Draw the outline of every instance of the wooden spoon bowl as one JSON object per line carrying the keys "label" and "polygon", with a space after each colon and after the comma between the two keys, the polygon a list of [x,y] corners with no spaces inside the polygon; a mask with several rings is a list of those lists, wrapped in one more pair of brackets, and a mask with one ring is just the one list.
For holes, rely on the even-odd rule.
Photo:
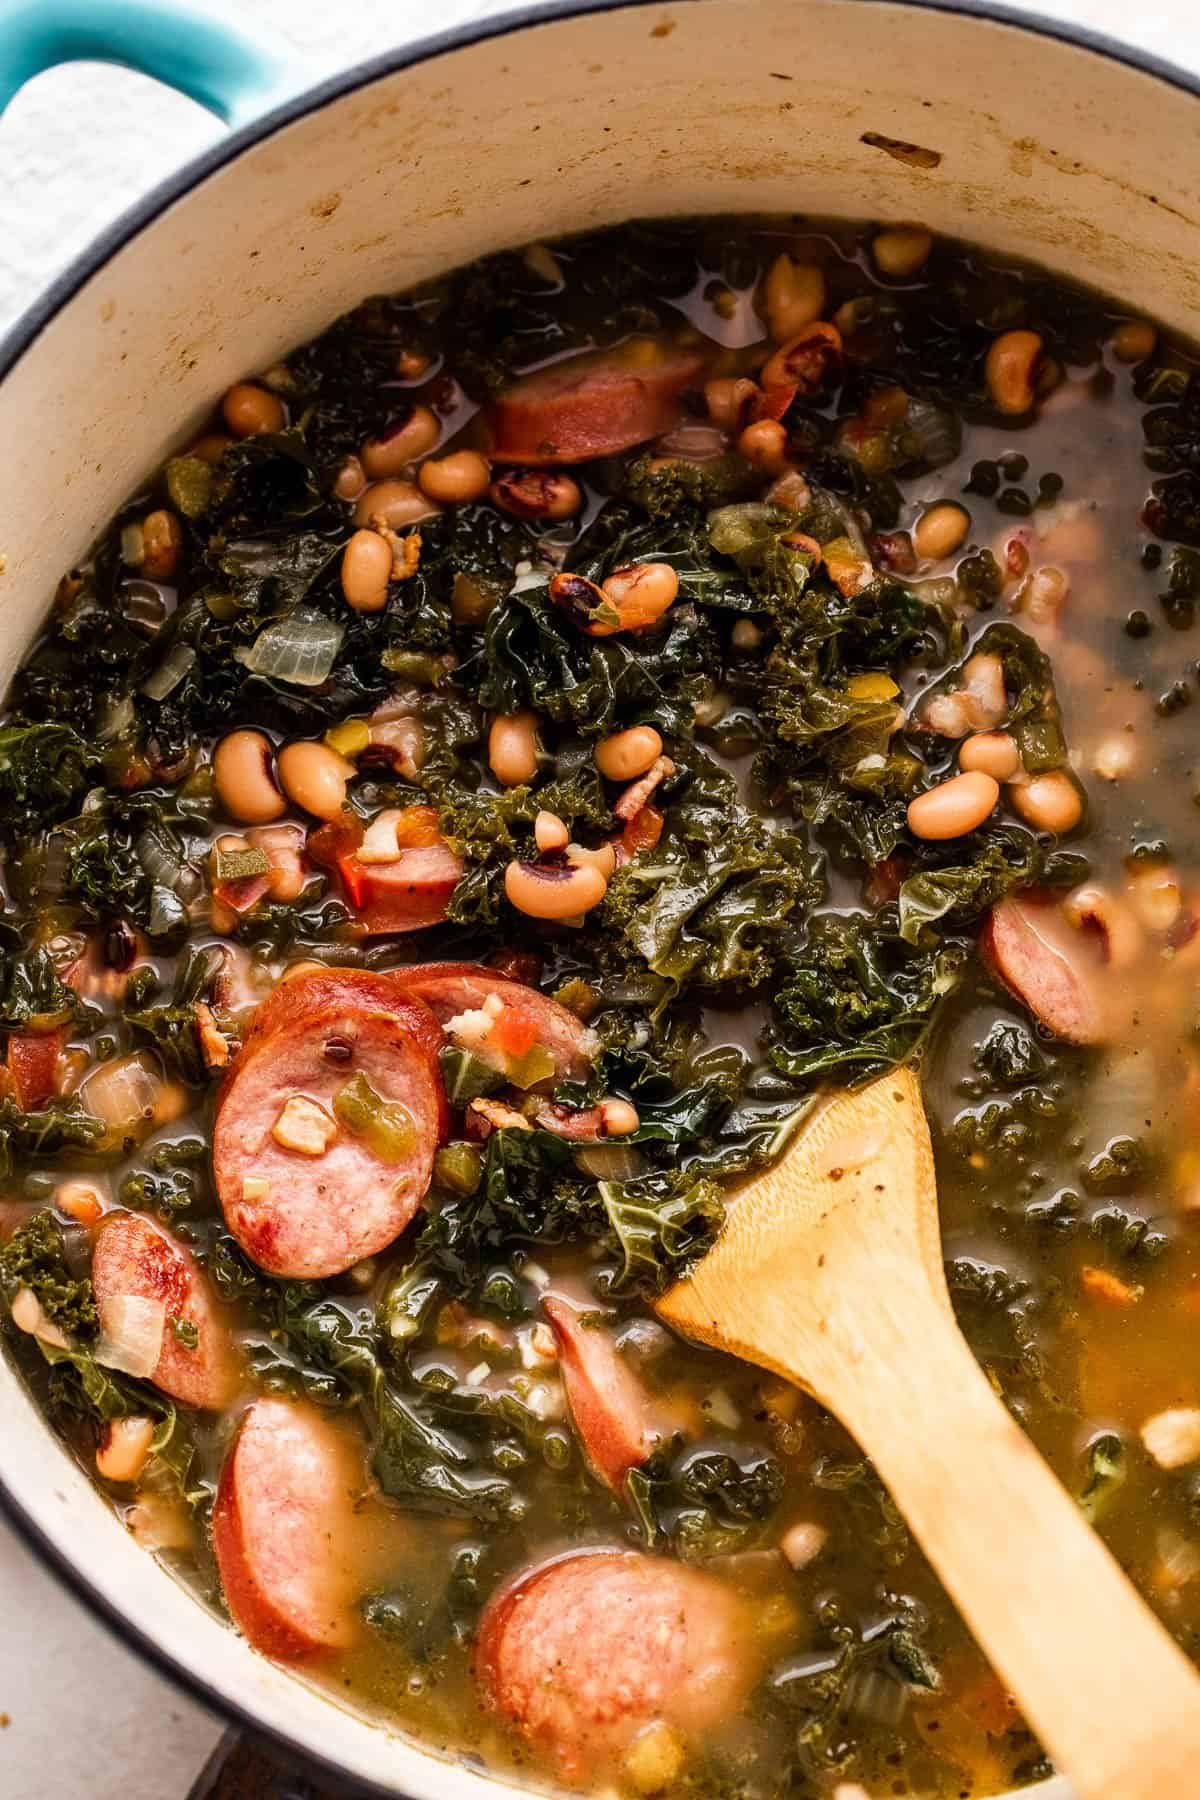
{"label": "wooden spoon bowl", "polygon": [[1194,1800],[1200,1793],[1200,1676],[1151,1612],[1003,1405],[957,1328],[944,1278],[933,1156],[917,1079],[899,1069],[858,1090],[824,1101],[784,1156],[740,1195],[714,1248],[657,1303],[660,1316],[683,1335],[749,1360],[803,1387],[846,1425],[875,1464],[928,1558],[980,1644],[1081,1800]]}

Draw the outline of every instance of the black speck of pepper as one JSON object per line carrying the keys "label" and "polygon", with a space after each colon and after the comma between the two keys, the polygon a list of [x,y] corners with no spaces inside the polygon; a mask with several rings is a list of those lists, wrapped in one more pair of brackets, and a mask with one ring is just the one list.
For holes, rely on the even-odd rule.
{"label": "black speck of pepper", "polygon": [[1143,639],[1149,636],[1153,629],[1153,624],[1148,614],[1143,609],[1135,609],[1129,613],[1125,622],[1124,629],[1126,635],[1135,640]]}

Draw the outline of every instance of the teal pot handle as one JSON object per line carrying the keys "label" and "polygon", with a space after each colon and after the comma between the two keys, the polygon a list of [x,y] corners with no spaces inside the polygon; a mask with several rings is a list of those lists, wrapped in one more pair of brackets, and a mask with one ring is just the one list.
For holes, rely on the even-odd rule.
{"label": "teal pot handle", "polygon": [[103,61],[135,69],[186,94],[231,127],[248,122],[309,82],[312,76],[209,5],[202,8],[173,0],[0,0],[0,113],[26,81],[57,65],[78,61]]}

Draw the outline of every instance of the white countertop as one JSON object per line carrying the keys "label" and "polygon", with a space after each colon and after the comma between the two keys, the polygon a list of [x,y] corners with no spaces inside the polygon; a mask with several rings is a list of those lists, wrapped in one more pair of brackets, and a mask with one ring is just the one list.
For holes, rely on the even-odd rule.
{"label": "white countertop", "polygon": [[[0,1721],[0,1796],[16,1800],[182,1800],[221,1735],[222,1725],[139,1662],[90,1618],[0,1522]],[[39,77],[18,96],[0,124],[0,331],[9,326],[42,287],[98,230],[177,165],[219,140],[223,128],[197,106],[131,72],[83,64]],[[268,29],[311,61],[315,79],[400,41],[506,7],[495,0],[441,0],[436,9],[410,0],[359,0],[336,8],[321,0],[227,0],[220,10]],[[1133,8],[1121,0],[1009,0],[1015,8],[1085,23],[1173,60],[1200,64],[1198,27],[1184,22],[1183,4]]]}

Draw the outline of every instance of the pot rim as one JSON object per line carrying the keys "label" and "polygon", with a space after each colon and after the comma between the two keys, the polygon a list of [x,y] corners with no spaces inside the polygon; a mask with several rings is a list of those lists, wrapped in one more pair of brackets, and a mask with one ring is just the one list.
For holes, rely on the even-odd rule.
{"label": "pot rim", "polygon": [[[402,43],[302,89],[192,158],[131,205],[75,255],[0,338],[0,383],[62,309],[122,248],[189,191],[255,146],[304,116],[386,76],[450,53],[545,24],[604,13],[662,5],[662,0],[533,0],[524,4]],[[351,1775],[334,1760],[261,1721],[250,1706],[220,1691],[172,1656],[95,1587],[85,1572],[51,1541],[36,1518],[11,1491],[0,1464],[0,1517],[100,1624],[168,1680],[214,1714],[359,1793],[393,1800],[398,1790]],[[1200,73],[1070,19],[1015,7],[1004,0],[865,0],[871,4],[901,5],[1000,24],[1073,46],[1159,80],[1200,100]],[[672,4],[703,5],[709,0],[672,0]],[[1038,1782],[1028,1793],[1045,1792],[1047,1784]],[[514,1785],[501,1779],[496,1787]]]}

